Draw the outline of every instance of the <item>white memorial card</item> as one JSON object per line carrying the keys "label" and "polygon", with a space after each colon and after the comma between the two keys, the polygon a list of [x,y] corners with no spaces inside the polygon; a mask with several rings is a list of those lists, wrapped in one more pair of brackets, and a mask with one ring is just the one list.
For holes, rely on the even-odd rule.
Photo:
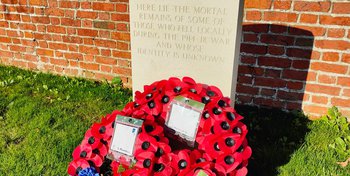
{"label": "white memorial card", "polygon": [[118,156],[123,155],[125,155],[129,157],[133,157],[134,152],[134,148],[136,140],[139,130],[142,125],[143,121],[142,120],[124,116],[117,115],[114,127],[114,132],[112,137],[111,150],[113,152],[114,158],[118,160]]}
{"label": "white memorial card", "polygon": [[191,138],[195,138],[196,128],[195,128],[198,124],[198,123],[201,113],[197,111],[188,108],[177,104],[173,104],[171,110],[168,123],[168,127],[169,127]]}
{"label": "white memorial card", "polygon": [[169,107],[168,113],[166,121],[166,126],[169,130],[170,135],[176,136],[180,137],[180,140],[185,142],[193,147],[195,142],[195,138],[197,133],[198,127],[200,120],[205,104],[182,96],[178,96],[174,98]]}
{"label": "white memorial card", "polygon": [[130,126],[123,124],[117,123],[115,126],[114,139],[112,143],[111,149],[124,154],[131,156],[133,155],[134,147],[136,139],[136,137],[138,133],[138,128],[136,127]]}

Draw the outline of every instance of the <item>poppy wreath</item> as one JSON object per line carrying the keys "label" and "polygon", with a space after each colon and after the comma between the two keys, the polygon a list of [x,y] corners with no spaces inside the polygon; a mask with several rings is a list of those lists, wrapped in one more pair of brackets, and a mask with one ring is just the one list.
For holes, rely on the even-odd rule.
{"label": "poppy wreath", "polygon": [[[150,85],[144,86],[144,92],[137,91],[135,94],[135,101],[127,104],[122,111],[116,111],[103,117],[100,123],[96,123],[85,133],[85,137],[81,143],[73,152],[73,160],[68,167],[68,174],[72,175],[87,176],[94,175],[143,176],[151,175],[160,176],[190,176],[202,173],[208,175],[227,176],[243,176],[247,174],[247,170],[248,160],[252,153],[251,149],[248,145],[246,137],[248,131],[246,126],[240,121],[244,118],[238,114],[230,105],[230,99],[223,96],[221,91],[216,87],[194,82],[193,78],[185,77],[181,80],[177,78],[172,78],[155,82]],[[195,148],[188,148],[172,144],[164,133],[164,127],[170,103],[175,97],[179,95],[204,103],[205,107],[202,113],[195,141]],[[139,134],[137,136],[134,155],[136,160],[134,167],[129,167],[123,162],[112,161],[106,158],[110,148],[114,125],[115,120],[117,115],[130,116],[144,121]],[[180,148],[178,151],[171,148]]]}

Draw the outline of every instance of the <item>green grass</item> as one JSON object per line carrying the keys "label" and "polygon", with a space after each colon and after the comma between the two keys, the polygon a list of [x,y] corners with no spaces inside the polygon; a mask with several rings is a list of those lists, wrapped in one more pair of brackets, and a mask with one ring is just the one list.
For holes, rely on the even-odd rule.
{"label": "green grass", "polygon": [[[125,104],[131,100],[131,91],[121,87],[117,80],[113,84],[98,82],[75,78],[70,78],[26,71],[11,67],[0,66],[0,175],[66,175],[67,164],[72,160],[71,154],[73,150],[81,141],[85,132],[94,122],[99,121],[100,117],[117,109],[123,108]],[[348,157],[331,148],[330,145],[334,144],[336,139],[342,136],[350,135],[348,130],[338,130],[337,125],[341,122],[334,120],[322,120],[311,122],[301,113],[287,113],[279,110],[261,109],[245,106],[236,106],[237,111],[245,117],[244,123],[249,127],[248,137],[249,143],[253,150],[253,155],[249,162],[249,175],[281,175],[302,176],[327,175],[350,175],[350,166],[343,168],[337,165],[336,161],[343,161]],[[350,153],[350,144],[346,148]]]}
{"label": "green grass", "polygon": [[68,164],[71,160],[71,154],[73,150],[81,141],[85,132],[94,121],[99,121],[100,117],[111,112],[115,109],[121,109],[127,102],[131,100],[131,91],[124,89],[120,86],[80,79],[63,77],[25,71],[11,67],[6,67],[0,66],[0,175],[66,175],[66,169]]}
{"label": "green grass", "polygon": [[245,124],[247,124],[249,129],[248,138],[249,144],[252,148],[253,154],[248,166],[249,171],[248,175],[271,176],[275,175],[286,176],[343,176],[350,175],[350,162],[347,167],[343,168],[336,163],[340,161],[344,161],[350,157],[350,141],[342,147],[336,145],[337,151],[331,147],[335,142],[337,138],[350,136],[349,124],[346,122],[345,117],[341,117],[335,108],[330,109],[328,118],[324,118],[311,122],[303,114],[294,112],[290,113],[283,112],[275,109],[260,109],[244,106],[236,106],[237,111],[245,117]]}
{"label": "green grass", "polygon": [[[336,138],[348,136],[350,137],[349,124],[340,120],[326,120],[324,119],[315,121],[309,126],[310,130],[310,133],[308,133],[302,146],[294,152],[289,162],[285,165],[279,168],[280,174],[281,176],[296,175],[307,175],[314,176],[312,175],[323,176],[343,176],[350,175],[350,164],[343,168],[336,163],[341,161],[345,161],[350,155],[342,153],[346,151],[350,152],[350,143],[348,146],[344,147],[343,151],[338,151],[329,146],[335,143]],[[345,116],[341,119],[345,122]],[[336,117],[340,119],[342,118]]]}

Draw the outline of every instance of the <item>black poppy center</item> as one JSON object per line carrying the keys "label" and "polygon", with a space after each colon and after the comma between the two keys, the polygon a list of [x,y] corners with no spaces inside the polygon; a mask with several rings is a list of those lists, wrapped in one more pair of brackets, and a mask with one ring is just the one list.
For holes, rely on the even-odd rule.
{"label": "black poppy center", "polygon": [[204,119],[208,119],[210,116],[209,111],[208,113],[207,111],[203,113],[202,116]]}
{"label": "black poppy center", "polygon": [[205,162],[205,159],[204,158],[200,158],[196,160],[196,164],[197,163]]}
{"label": "black poppy center", "polygon": [[154,136],[154,137],[158,143],[160,141],[160,137],[158,136]]}
{"label": "black poppy center", "polygon": [[215,96],[215,93],[213,91],[209,90],[205,93],[210,97]]}
{"label": "black poppy center", "polygon": [[82,151],[80,154],[81,159],[82,158],[85,158],[87,156],[87,152],[86,151]]}
{"label": "black poppy center", "polygon": [[93,144],[95,142],[95,138],[94,137],[90,137],[88,140],[89,145],[90,144]]}
{"label": "black poppy center", "polygon": [[78,175],[79,173],[82,169],[83,168],[79,166],[76,170],[76,174]]}
{"label": "black poppy center", "polygon": [[245,148],[241,145],[237,150],[237,152],[242,153],[244,149]]}
{"label": "black poppy center", "polygon": [[241,134],[242,132],[241,128],[237,127],[236,126],[233,130],[233,133]]}
{"label": "black poppy center", "polygon": [[196,89],[192,88],[189,90],[189,91],[195,94],[197,93]]}
{"label": "black poppy center", "polygon": [[176,86],[173,91],[176,93],[180,93],[182,89],[182,87],[178,86]]}
{"label": "black poppy center", "polygon": [[160,163],[159,165],[157,162],[154,166],[154,171],[156,172],[160,172],[164,170],[165,166],[164,165]]}
{"label": "black poppy center", "polygon": [[220,100],[219,99],[218,104],[220,107],[224,107],[227,106],[226,102],[224,100]]}
{"label": "black poppy center", "polygon": [[181,159],[178,163],[178,167],[181,169],[185,169],[187,166],[187,162],[183,159]]}
{"label": "black poppy center", "polygon": [[140,107],[139,106],[139,104],[135,102],[134,104],[134,108]]}
{"label": "black poppy center", "polygon": [[145,128],[146,132],[149,133],[153,131],[154,129],[155,128],[151,125],[146,125]]}
{"label": "black poppy center", "polygon": [[156,157],[159,157],[163,155],[164,153],[163,149],[159,148],[158,148],[155,154]]}
{"label": "black poppy center", "polygon": [[234,146],[235,142],[232,138],[226,138],[225,140],[225,144],[230,147]]}
{"label": "black poppy center", "polygon": [[148,106],[151,110],[152,109],[155,107],[155,103],[152,99],[152,101],[148,102]]}
{"label": "black poppy center", "polygon": [[146,95],[146,99],[148,99],[152,98],[153,94],[151,93],[150,93]]}
{"label": "black poppy center", "polygon": [[142,147],[143,150],[147,150],[150,146],[150,142],[146,141],[144,142],[143,142],[141,147]]}
{"label": "black poppy center", "polygon": [[94,149],[92,152],[95,154],[100,154],[100,150],[98,149]]}
{"label": "black poppy center", "polygon": [[165,95],[161,98],[163,99],[161,100],[163,104],[164,104],[168,103],[170,99],[169,96]]}
{"label": "black poppy center", "polygon": [[214,145],[214,148],[216,151],[220,151],[220,149],[218,144],[217,141]]}
{"label": "black poppy center", "polygon": [[226,156],[224,159],[225,163],[229,165],[234,163],[234,158],[233,157],[229,155],[230,156]]}
{"label": "black poppy center", "polygon": [[202,103],[207,104],[210,102],[210,97],[206,96],[205,96],[201,98]]}
{"label": "black poppy center", "polygon": [[236,117],[235,117],[234,113],[230,112],[227,112],[226,114],[227,118],[231,121],[235,120]]}
{"label": "black poppy center", "polygon": [[101,134],[105,133],[106,129],[106,128],[107,127],[103,126],[99,128],[99,133]]}
{"label": "black poppy center", "polygon": [[229,126],[228,122],[224,121],[223,122],[222,121],[220,125],[223,130],[228,130],[230,128],[230,124]]}
{"label": "black poppy center", "polygon": [[215,132],[214,133],[214,128],[213,125],[210,129],[211,133],[214,134]]}
{"label": "black poppy center", "polygon": [[151,160],[149,159],[145,159],[143,162],[144,169],[145,168],[149,168],[151,165]]}
{"label": "black poppy center", "polygon": [[222,113],[222,110],[220,108],[214,107],[213,109],[213,113],[216,115],[218,115]]}
{"label": "black poppy center", "polygon": [[115,121],[113,121],[112,126],[113,129],[115,125]]}

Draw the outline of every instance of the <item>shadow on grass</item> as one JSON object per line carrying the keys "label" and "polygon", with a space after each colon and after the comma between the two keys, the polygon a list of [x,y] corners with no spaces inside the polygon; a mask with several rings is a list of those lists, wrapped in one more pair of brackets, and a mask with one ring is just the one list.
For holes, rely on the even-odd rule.
{"label": "shadow on grass", "polygon": [[239,114],[245,117],[244,122],[249,128],[248,138],[249,144],[253,150],[253,154],[249,162],[248,170],[250,171],[248,175],[261,176],[267,176],[278,175],[278,167],[288,163],[293,152],[299,148],[304,141],[305,134],[309,131],[307,127],[309,120],[305,116],[300,113],[287,113],[277,109],[265,109],[248,106],[238,105],[235,108]]}

